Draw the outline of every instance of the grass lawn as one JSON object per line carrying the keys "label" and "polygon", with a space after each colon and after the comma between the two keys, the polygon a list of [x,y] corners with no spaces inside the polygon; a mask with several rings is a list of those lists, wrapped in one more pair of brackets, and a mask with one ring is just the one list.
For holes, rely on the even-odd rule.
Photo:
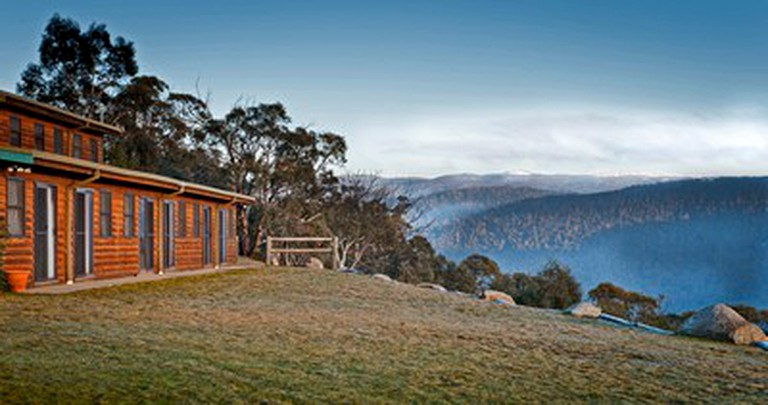
{"label": "grass lawn", "polygon": [[457,401],[642,400],[735,401],[768,402],[768,354],[758,349],[686,338],[658,336],[571,318],[551,311],[502,306],[400,284],[387,284],[366,277],[300,269],[270,269],[243,271],[123,286],[59,296],[0,295],[0,402],[140,401],[145,400],[176,401],[184,399],[202,402],[275,400],[300,401]]}

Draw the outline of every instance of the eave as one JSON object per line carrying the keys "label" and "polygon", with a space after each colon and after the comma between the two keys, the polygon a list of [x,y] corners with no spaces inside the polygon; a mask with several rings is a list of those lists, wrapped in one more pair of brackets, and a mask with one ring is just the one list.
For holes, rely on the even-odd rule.
{"label": "eave", "polygon": [[[13,163],[26,160],[26,156],[31,157],[33,167],[39,167],[80,176],[90,176],[98,172],[100,180],[107,180],[136,186],[149,187],[163,191],[169,194],[194,196],[216,200],[227,203],[256,204],[256,199],[250,196],[194,183],[187,182],[165,176],[111,166],[47,152],[9,147],[0,147],[0,159]],[[3,154],[13,157],[13,159],[2,159]]]}

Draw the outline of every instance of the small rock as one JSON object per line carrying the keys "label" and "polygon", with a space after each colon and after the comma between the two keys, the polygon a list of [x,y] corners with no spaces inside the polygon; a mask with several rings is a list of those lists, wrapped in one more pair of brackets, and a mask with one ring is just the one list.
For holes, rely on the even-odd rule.
{"label": "small rock", "polygon": [[430,283],[421,283],[417,285],[419,286],[418,287],[430,289],[442,292],[447,292],[446,288],[438,284]]}
{"label": "small rock", "polygon": [[305,266],[306,268],[319,269],[324,269],[324,265],[322,261],[319,259],[315,257],[310,257]]}
{"label": "small rock", "polygon": [[495,302],[510,305],[516,305],[516,304],[513,298],[507,294],[499,291],[491,290],[485,290],[483,293],[483,298],[487,301]]}
{"label": "small rock", "polygon": [[581,318],[598,318],[602,314],[602,310],[597,306],[591,303],[587,302],[580,302],[572,306],[565,310],[565,313]]}
{"label": "small rock", "polygon": [[381,281],[389,282],[393,282],[393,280],[388,276],[384,274],[378,273],[371,276],[375,279]]}

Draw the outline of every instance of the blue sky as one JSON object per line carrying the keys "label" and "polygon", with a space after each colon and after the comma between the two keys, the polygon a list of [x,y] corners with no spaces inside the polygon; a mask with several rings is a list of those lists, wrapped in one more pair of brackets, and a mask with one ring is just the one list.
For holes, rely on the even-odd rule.
{"label": "blue sky", "polygon": [[209,2],[169,1],[34,1],[5,3],[6,18],[0,28],[0,88],[13,89],[24,66],[35,58],[44,23],[56,12],[77,19],[83,27],[94,21],[105,23],[111,32],[135,42],[142,73],[159,75],[179,91],[210,91],[213,111],[224,114],[237,100],[284,102],[297,123],[344,134],[350,145],[348,170],[392,175],[435,175],[454,172],[633,173],[699,175],[768,173],[768,2],[764,1],[398,1],[378,2],[342,1],[229,1]]}

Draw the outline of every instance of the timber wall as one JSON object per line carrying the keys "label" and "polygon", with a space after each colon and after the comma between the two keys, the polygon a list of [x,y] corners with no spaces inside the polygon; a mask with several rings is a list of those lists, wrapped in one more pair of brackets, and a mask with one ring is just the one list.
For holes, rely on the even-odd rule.
{"label": "timber wall", "polygon": [[[103,161],[103,137],[96,135],[84,133],[66,125],[55,125],[44,120],[20,113],[12,112],[5,110],[0,110],[0,146],[6,147],[10,146],[10,117],[14,116],[19,117],[21,124],[21,148],[35,150],[35,124],[42,124],[45,129],[45,152],[54,152],[54,128],[58,128],[62,130],[64,152],[63,155],[72,156],[73,142],[73,135],[77,133],[81,136],[82,142],[81,155],[80,159],[101,162]],[[91,151],[91,140],[97,142],[97,156],[94,160]]]}
{"label": "timber wall", "polygon": [[[154,218],[155,225],[154,256],[154,271],[176,271],[203,268],[203,207],[210,207],[211,211],[212,266],[218,263],[236,263],[238,242],[234,229],[234,207],[230,204],[221,204],[208,200],[178,196],[132,187],[109,184],[93,183],[79,187],[93,191],[93,274],[88,276],[100,279],[135,275],[139,270],[139,203],[141,198],[149,198],[155,201]],[[7,215],[7,184],[10,177],[24,180],[25,203],[24,208],[24,236],[7,236],[6,241],[4,268],[10,270],[24,270],[30,272],[29,287],[34,286],[34,196],[35,184],[39,182],[56,186],[57,192],[56,206],[55,281],[65,283],[68,263],[74,259],[66,256],[69,250],[73,251],[73,246],[67,247],[67,232],[73,233],[69,243],[74,243],[74,221],[69,221],[68,217],[74,218],[74,193],[73,180],[65,177],[35,173],[18,173],[4,171],[0,177],[0,217],[5,219]],[[164,269],[161,256],[163,201],[174,201],[174,235],[175,265]],[[101,237],[101,190],[112,192],[112,236]],[[134,197],[134,237],[124,237],[124,196],[128,192]],[[227,257],[219,261],[219,218],[218,211],[226,208],[229,228],[226,233]],[[185,201],[186,215],[186,237],[180,237],[181,226],[179,208],[179,201]],[[200,207],[200,234],[194,237],[194,207],[197,203]]]}

